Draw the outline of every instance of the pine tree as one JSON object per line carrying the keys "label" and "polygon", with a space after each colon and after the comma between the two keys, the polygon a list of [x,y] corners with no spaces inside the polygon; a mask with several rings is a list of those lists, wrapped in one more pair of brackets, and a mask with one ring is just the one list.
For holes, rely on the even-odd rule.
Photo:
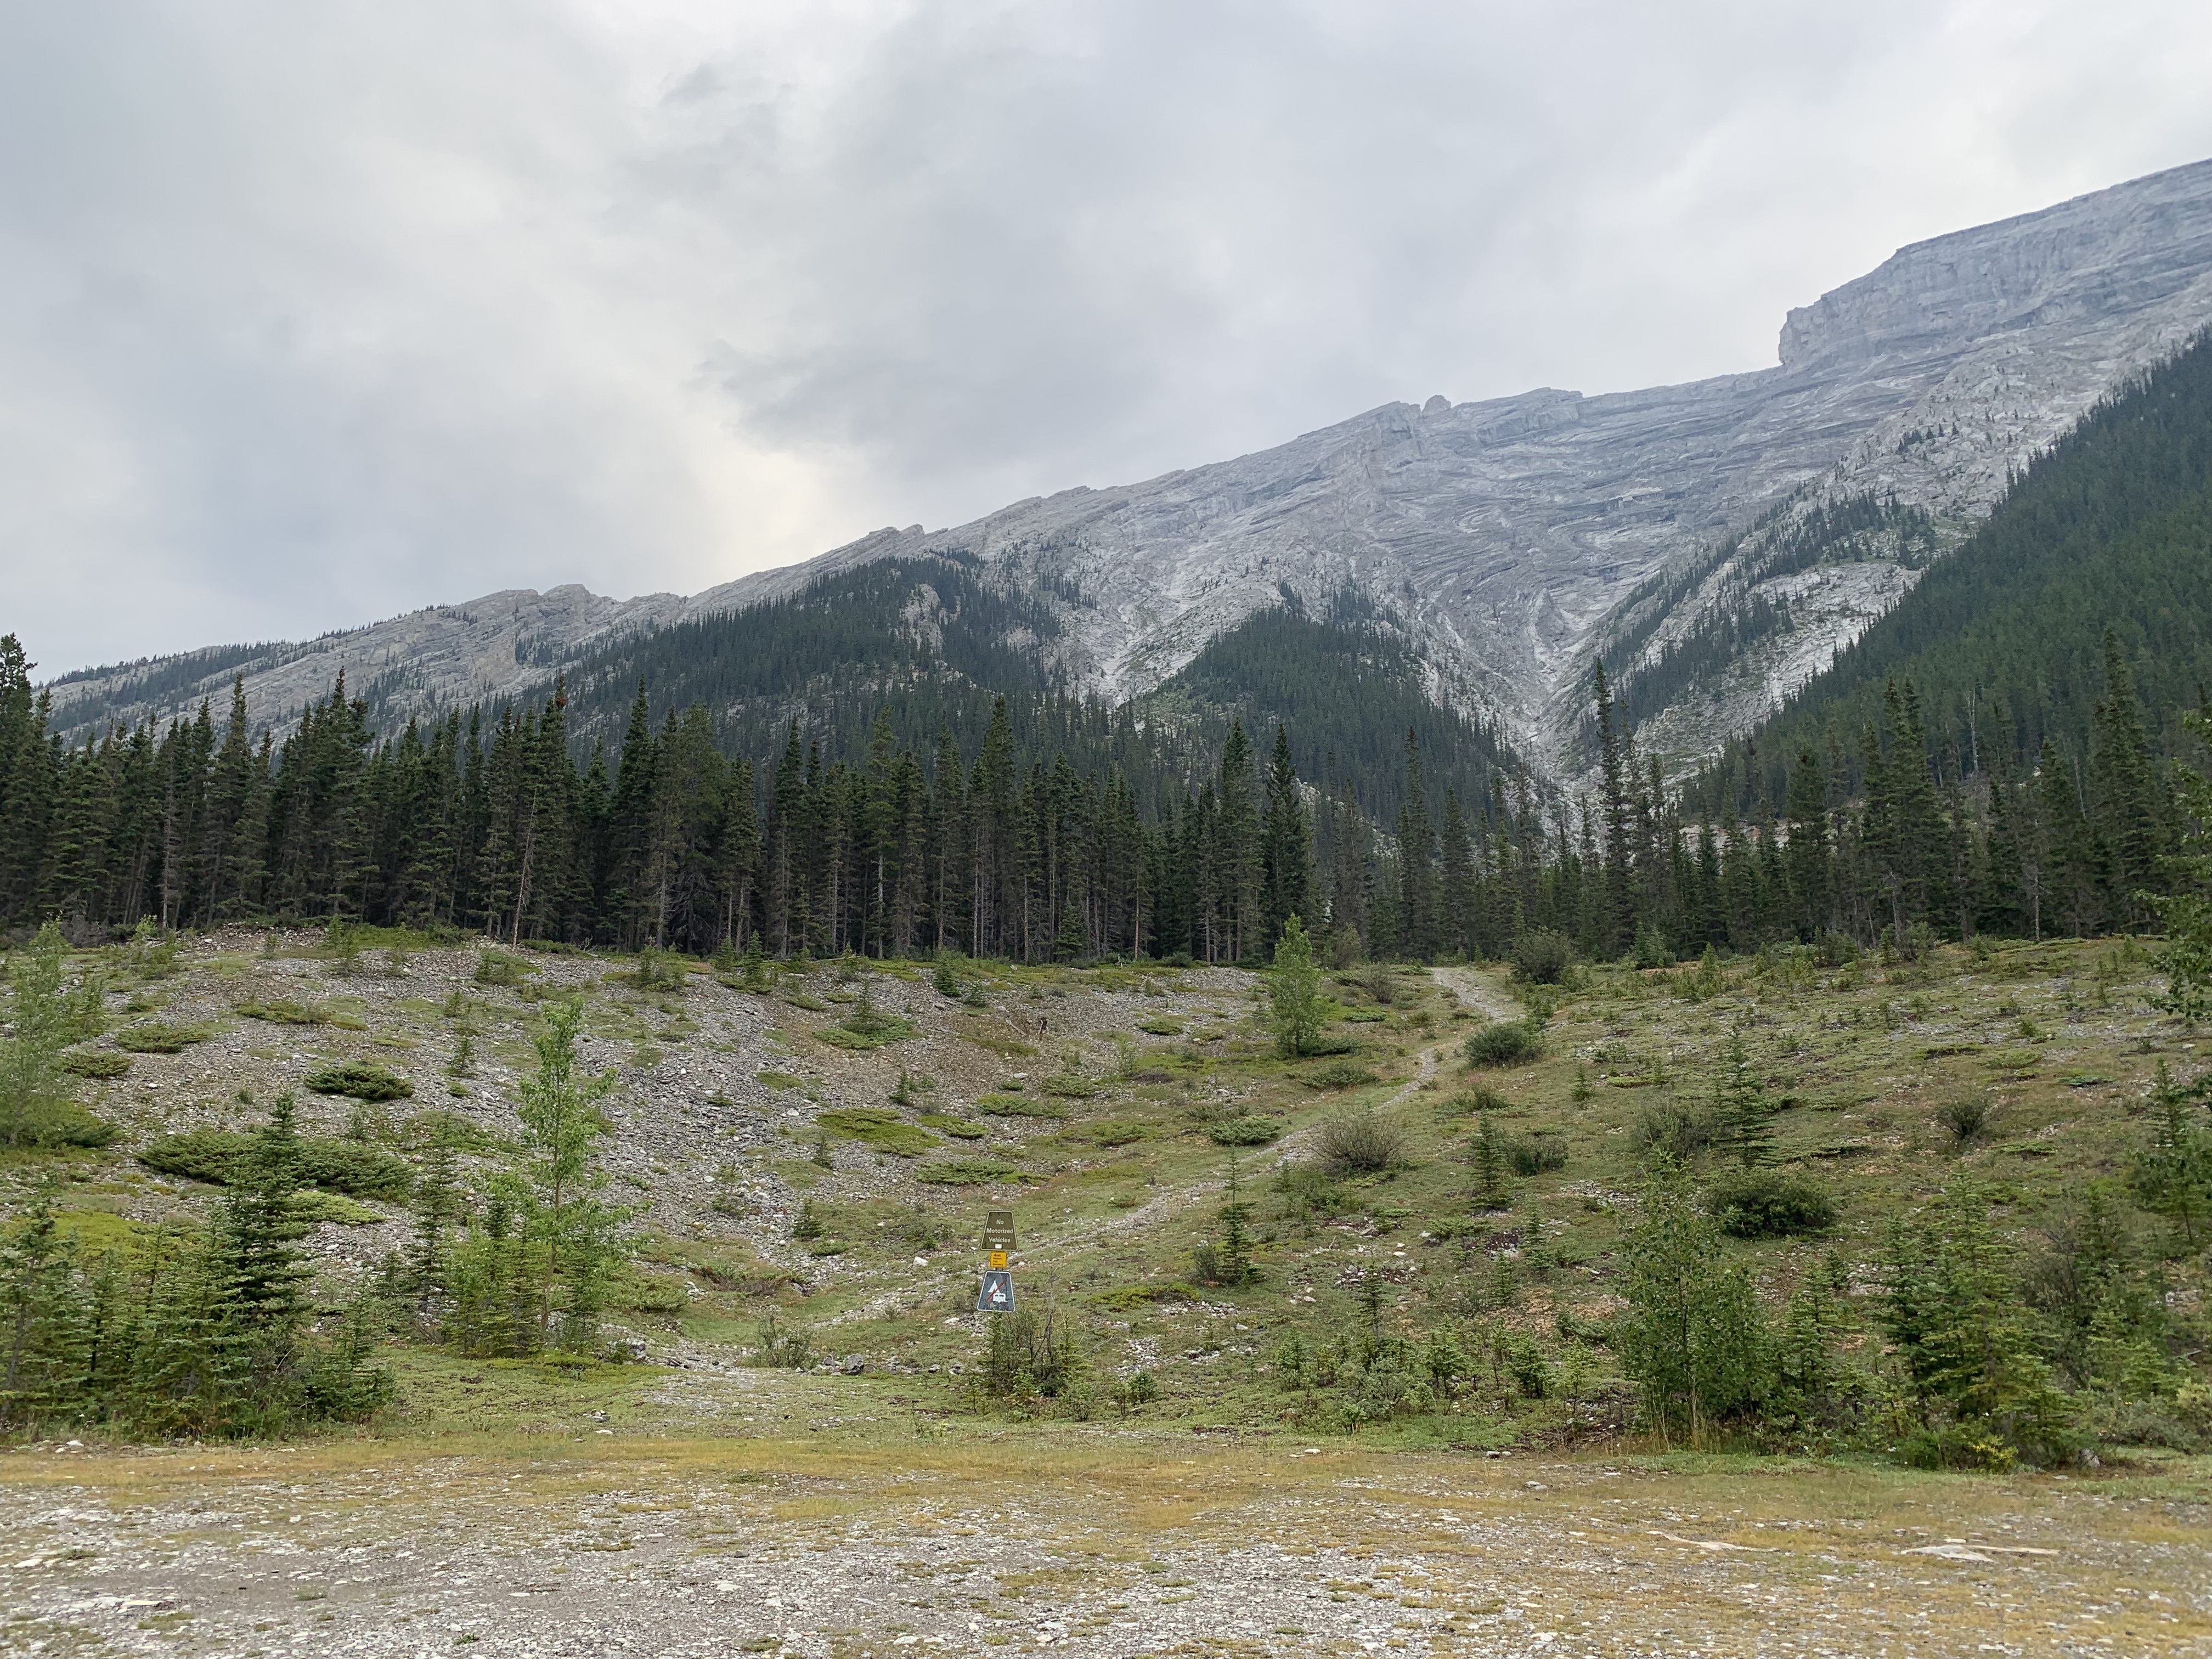
{"label": "pine tree", "polygon": [[1809,748],[1801,751],[1791,779],[1788,804],[1788,867],[1795,910],[1796,932],[1801,939],[1810,941],[1834,925],[1828,883],[1832,852],[1828,823],[1825,768]]}
{"label": "pine tree", "polygon": [[76,1281],[76,1254],[56,1223],[52,1183],[40,1186],[29,1214],[0,1231],[0,1425],[20,1430],[79,1417],[88,1403],[81,1391],[89,1358],[88,1310]]}
{"label": "pine tree", "polygon": [[1399,899],[1398,941],[1405,954],[1425,960],[1436,954],[1438,916],[1437,882],[1425,787],[1417,733],[1409,726],[1406,740],[1407,793],[1398,817]]}
{"label": "pine tree", "polygon": [[1697,1442],[1715,1425],[1752,1410],[1761,1398],[1769,1372],[1768,1337],[1761,1310],[1746,1274],[1725,1254],[1717,1224],[1698,1206],[1679,1171],[1663,1169],[1644,1190],[1639,1223],[1625,1243],[1621,1294],[1628,1305],[1615,1342],[1625,1370],[1638,1385],[1640,1410],[1662,1433],[1685,1431]]}
{"label": "pine tree", "polygon": [[1476,1175],[1474,1199],[1483,1210],[1498,1211],[1510,1207],[1510,1184],[1505,1149],[1502,1139],[1494,1133],[1490,1113],[1485,1111],[1479,1115],[1477,1131],[1468,1153]]}
{"label": "pine tree", "polygon": [[1616,726],[1615,708],[1601,661],[1593,665],[1593,690],[1600,746],[1602,811],[1604,821],[1604,883],[1606,902],[1600,951],[1607,957],[1619,952],[1633,936],[1635,921],[1631,864],[1633,811],[1621,733]]}
{"label": "pine tree", "polygon": [[[575,1048],[585,1012],[580,1000],[554,1003],[546,1009],[543,1028],[534,1039],[538,1069],[516,1085],[530,1186],[529,1236],[537,1250],[536,1320],[539,1343],[574,1347],[588,1340],[595,1327],[609,1237],[617,1216],[594,1196],[606,1181],[598,1162],[597,1145],[610,1126],[599,1104],[616,1087],[615,1073],[579,1076]],[[562,1295],[556,1327],[556,1288]]]}
{"label": "pine tree", "polygon": [[1300,918],[1295,913],[1289,917],[1275,949],[1268,987],[1278,1053],[1293,1059],[1310,1051],[1317,1040],[1323,1018],[1320,970],[1314,960],[1310,943]]}
{"label": "pine tree", "polygon": [[1265,934],[1261,947],[1272,950],[1291,917],[1307,912],[1312,861],[1310,836],[1285,729],[1278,724],[1267,778],[1267,804],[1262,830]]}
{"label": "pine tree", "polygon": [[1989,1221],[1985,1194],[1957,1184],[1914,1222],[1898,1221],[1891,1229],[1878,1320],[1904,1370],[1908,1386],[1930,1437],[1926,1449],[1934,1459],[1990,1462],[1992,1446],[2046,1462],[2062,1451],[2065,1431],[2063,1401],[2035,1346],[2018,1285]]}
{"label": "pine tree", "polygon": [[2162,890],[2160,791],[2139,702],[2117,632],[2107,627],[2102,641],[2106,694],[2093,710],[2094,744],[2091,766],[2092,831],[2112,916],[2130,926],[2141,926],[2148,915],[2144,900]]}
{"label": "pine tree", "polygon": [[[2166,937],[2158,962],[2168,978],[2162,1006],[2185,1022],[2194,1024],[2212,1012],[2212,777],[2179,763],[2175,765],[2176,805],[2186,827],[2171,865],[2176,891],[2148,901]],[[2212,746],[2212,712],[2191,712],[2183,716],[2189,730],[2202,742]]]}
{"label": "pine tree", "polygon": [[0,1128],[9,1148],[37,1143],[61,1097],[55,1065],[60,1052],[73,1038],[63,984],[64,945],[58,927],[50,921],[41,927],[28,946],[15,953],[7,968],[10,996],[10,1035],[0,1042]]}
{"label": "pine tree", "polygon": [[463,1212],[455,1155],[450,1134],[441,1127],[434,1133],[416,1180],[412,1198],[413,1234],[409,1264],[418,1319],[426,1326],[434,1326],[450,1289],[451,1255],[447,1234]]}
{"label": "pine tree", "polygon": [[1741,1163],[1747,1167],[1767,1163],[1772,1153],[1772,1122],[1776,1111],[1747,1049],[1741,1030],[1732,1032],[1714,1084],[1714,1116]]}

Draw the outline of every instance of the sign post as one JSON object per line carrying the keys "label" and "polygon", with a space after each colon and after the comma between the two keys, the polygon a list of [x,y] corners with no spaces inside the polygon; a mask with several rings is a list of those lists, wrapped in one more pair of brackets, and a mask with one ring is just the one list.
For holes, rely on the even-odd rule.
{"label": "sign post", "polygon": [[1016,1244],[1013,1212],[1009,1209],[988,1211],[983,1241],[988,1249],[988,1266],[983,1274],[977,1307],[981,1313],[1003,1313],[1014,1311],[1015,1299],[1012,1274],[1008,1266],[1009,1253]]}

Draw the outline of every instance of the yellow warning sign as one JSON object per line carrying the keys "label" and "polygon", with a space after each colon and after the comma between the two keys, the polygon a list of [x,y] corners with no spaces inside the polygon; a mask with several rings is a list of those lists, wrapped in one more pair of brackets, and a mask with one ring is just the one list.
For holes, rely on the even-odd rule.
{"label": "yellow warning sign", "polygon": [[994,1270],[1005,1270],[1008,1265],[1008,1252],[1003,1249],[994,1249],[988,1253],[988,1267]]}

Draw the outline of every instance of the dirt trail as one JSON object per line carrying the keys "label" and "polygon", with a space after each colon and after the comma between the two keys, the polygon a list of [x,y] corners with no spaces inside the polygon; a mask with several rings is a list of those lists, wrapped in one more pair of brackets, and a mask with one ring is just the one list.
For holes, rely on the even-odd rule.
{"label": "dirt trail", "polygon": [[1522,1012],[1506,995],[1474,969],[1454,966],[1440,966],[1431,969],[1432,977],[1452,991],[1462,1003],[1493,1019],[1511,1020],[1522,1018]]}
{"label": "dirt trail", "polygon": [[[1135,1210],[1093,1224],[1088,1230],[1090,1237],[1107,1237],[1147,1230],[1224,1191],[1225,1180],[1210,1179],[1158,1194]],[[1430,974],[1467,1006],[1492,1018],[1517,1019],[1522,1012],[1471,969],[1437,966]],[[1380,1110],[1394,1110],[1404,1105],[1436,1077],[1442,1060],[1456,1048],[1457,1038],[1449,1037],[1424,1047],[1418,1054],[1416,1073],[1381,1103]],[[1312,1127],[1293,1133],[1267,1149],[1268,1163],[1277,1166],[1295,1160],[1309,1149],[1315,1132]]]}

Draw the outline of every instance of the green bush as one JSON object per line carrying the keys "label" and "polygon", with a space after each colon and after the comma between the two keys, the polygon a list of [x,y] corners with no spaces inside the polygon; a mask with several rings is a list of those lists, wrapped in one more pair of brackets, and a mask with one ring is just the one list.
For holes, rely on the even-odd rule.
{"label": "green bush", "polygon": [[925,1183],[951,1186],[985,1185],[1024,1179],[1023,1172],[1012,1165],[985,1158],[950,1159],[921,1166],[915,1172],[915,1179]]}
{"label": "green bush", "polygon": [[1987,1100],[1978,1097],[1966,1097],[1947,1103],[1936,1109],[1935,1115],[1937,1123],[1951,1135],[1957,1145],[1963,1149],[1988,1128],[1989,1111]]}
{"label": "green bush", "polygon": [[114,1036],[118,1046],[133,1053],[175,1054],[182,1051],[185,1047],[207,1041],[213,1034],[206,1026],[176,1024],[148,1022],[124,1028]]}
{"label": "green bush", "polygon": [[112,1079],[127,1073],[131,1063],[129,1055],[105,1050],[88,1049],[64,1052],[54,1062],[57,1070],[70,1075],[92,1079]]}
{"label": "green bush", "polygon": [[412,1097],[415,1089],[409,1079],[371,1060],[345,1060],[319,1067],[304,1079],[305,1086],[315,1093],[377,1103]]}
{"label": "green bush", "polygon": [[1267,1146],[1281,1137],[1285,1126],[1279,1121],[1267,1116],[1249,1115],[1217,1121],[1207,1126],[1206,1133],[1216,1144],[1225,1146]]}
{"label": "green bush", "polygon": [[1512,949],[1513,970],[1517,978],[1530,984],[1561,984],[1576,957],[1572,943],[1563,934],[1553,930],[1537,929],[1521,933]]}
{"label": "green bush", "polygon": [[940,1144],[936,1136],[905,1121],[889,1109],[860,1107],[822,1113],[817,1119],[817,1125],[830,1133],[867,1145],[876,1150],[902,1158],[913,1158]]}
{"label": "green bush", "polygon": [[927,1127],[958,1139],[976,1139],[984,1138],[988,1132],[984,1126],[946,1114],[939,1113],[919,1114],[917,1121]]}
{"label": "green bush", "polygon": [[1686,1164],[1713,1144],[1717,1132],[1711,1115],[1669,1097],[1645,1103],[1632,1135],[1635,1144],[1642,1152],[1662,1155],[1677,1164]]}
{"label": "green bush", "polygon": [[520,985],[526,977],[538,972],[535,965],[498,951],[483,951],[479,954],[474,976],[476,982],[487,985],[513,987]]}
{"label": "green bush", "polygon": [[1524,1021],[1500,1022],[1486,1024],[1468,1036],[1464,1048],[1469,1064],[1478,1066],[1504,1066],[1530,1063],[1543,1054],[1543,1042],[1534,1025]]}
{"label": "green bush", "polygon": [[1319,1127],[1314,1145],[1322,1170],[1336,1176],[1382,1172],[1403,1163],[1410,1138],[1403,1123],[1391,1115],[1369,1110],[1344,1114],[1327,1120]]}
{"label": "green bush", "polygon": [[1515,1137],[1507,1139],[1506,1156],[1516,1173],[1525,1178],[1563,1169],[1568,1158],[1565,1134],[1556,1130],[1536,1130],[1527,1138]]}
{"label": "green bush", "polygon": [[864,984],[859,1000],[838,1024],[814,1032],[818,1040],[849,1050],[867,1051],[912,1036],[917,1029],[911,1019],[880,1010],[874,1003],[872,987]]}
{"label": "green bush", "polygon": [[1313,1086],[1325,1090],[1334,1091],[1361,1086],[1374,1083],[1377,1075],[1370,1069],[1351,1060],[1339,1060],[1310,1073],[1306,1080]]}
{"label": "green bush", "polygon": [[319,1025],[328,1021],[329,1014],[320,1007],[289,1000],[278,999],[267,1000],[252,1000],[240,1004],[236,1011],[240,1016],[268,1023],[301,1026]]}
{"label": "green bush", "polygon": [[1834,1201],[1822,1188],[1804,1178],[1760,1169],[1747,1169],[1723,1173],[1706,1188],[1704,1204],[1726,1233],[1740,1237],[1784,1237],[1823,1232],[1837,1219]]}
{"label": "green bush", "polygon": [[25,1111],[16,1130],[17,1144],[42,1148],[76,1147],[93,1148],[107,1145],[118,1136],[118,1127],[97,1117],[75,1102],[64,1099],[49,1099],[37,1103]]}
{"label": "green bush", "polygon": [[[343,1138],[302,1138],[297,1143],[297,1177],[302,1184],[356,1196],[397,1201],[405,1199],[413,1188],[413,1170],[405,1159],[382,1149]],[[156,1138],[138,1153],[139,1161],[162,1174],[226,1185],[254,1140],[244,1133],[211,1129],[198,1129]]]}
{"label": "green bush", "polygon": [[1503,1095],[1486,1084],[1477,1084],[1469,1090],[1455,1093],[1440,1103],[1437,1109],[1440,1116],[1450,1118],[1511,1110],[1511,1104]]}

